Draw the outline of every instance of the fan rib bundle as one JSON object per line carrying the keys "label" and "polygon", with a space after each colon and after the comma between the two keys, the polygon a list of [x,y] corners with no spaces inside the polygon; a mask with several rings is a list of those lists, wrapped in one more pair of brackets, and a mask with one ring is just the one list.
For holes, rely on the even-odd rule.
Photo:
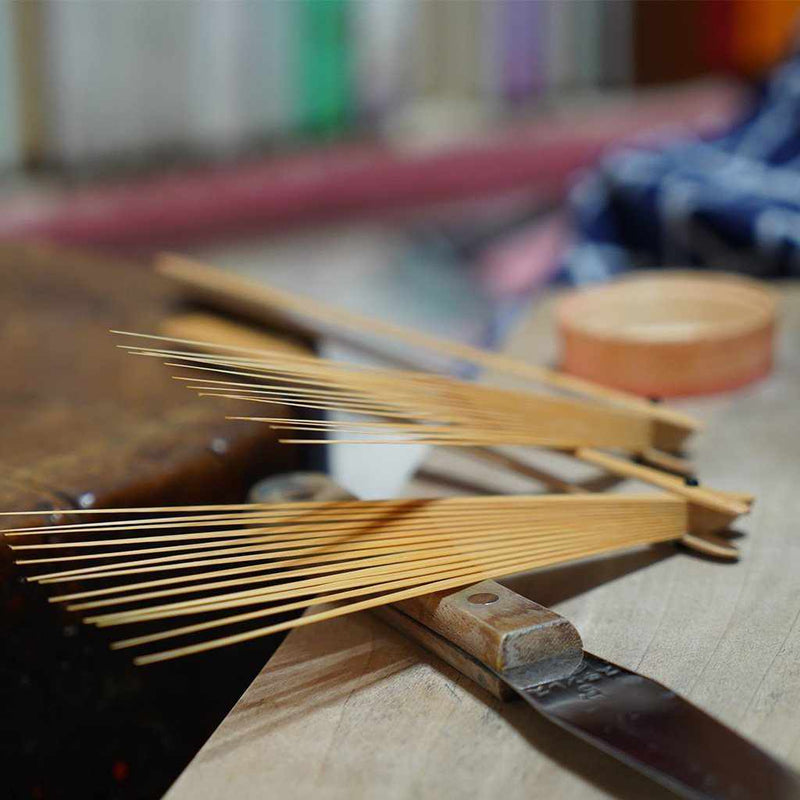
{"label": "fan rib bundle", "polygon": [[[21,564],[44,569],[29,579],[45,584],[67,584],[70,589],[50,598],[88,616],[86,621],[101,627],[143,625],[149,629],[117,642],[116,647],[145,646],[177,637],[187,637],[231,627],[234,632],[138,657],[137,663],[149,663],[216,648],[384,604],[492,578],[638,546],[680,539],[688,525],[686,501],[666,495],[543,495],[371,501],[347,501],[215,506],[200,514],[197,507],[92,511],[105,517],[99,521],[6,530]],[[339,605],[296,618],[260,625],[267,618],[331,602]]]}

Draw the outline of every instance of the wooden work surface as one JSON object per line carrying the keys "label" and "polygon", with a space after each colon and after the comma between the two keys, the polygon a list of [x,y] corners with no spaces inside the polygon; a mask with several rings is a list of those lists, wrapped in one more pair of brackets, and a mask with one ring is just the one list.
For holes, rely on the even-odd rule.
{"label": "wooden work surface", "polygon": [[[518,703],[503,705],[367,613],[293,631],[167,795],[168,800],[215,798],[471,798],[654,798],[670,796],[644,779],[558,729]],[[742,558],[738,564],[716,563],[664,546],[512,579],[508,585],[569,617],[582,633],[586,649],[664,682],[768,750],[800,768],[800,540],[797,530],[800,508],[800,286],[785,287],[779,362],[772,378],[732,394],[680,403],[708,423],[691,447],[702,479],[717,488],[753,491],[758,499],[751,517],[743,521]],[[509,353],[534,360],[552,360],[550,303],[540,304],[510,343]],[[464,481],[479,483],[488,477],[501,489],[499,476],[462,467]],[[441,452],[433,458],[432,470],[443,465]],[[509,483],[518,491],[527,488],[517,479]]]}

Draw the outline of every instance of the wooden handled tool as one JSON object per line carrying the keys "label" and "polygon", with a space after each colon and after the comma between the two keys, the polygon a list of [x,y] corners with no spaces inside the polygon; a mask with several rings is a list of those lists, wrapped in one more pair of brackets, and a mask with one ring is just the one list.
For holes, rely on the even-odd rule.
{"label": "wooden handled tool", "polygon": [[[685,798],[709,800],[797,800],[800,796],[800,777],[730,729],[657,682],[584,651],[578,630],[565,618],[489,579],[470,587],[410,598],[374,612],[502,700],[518,697],[548,719]],[[311,499],[321,490],[329,499],[350,497],[324,476],[296,474],[265,481],[252,491],[252,500]]]}
{"label": "wooden handled tool", "polygon": [[[583,652],[581,638],[572,624],[552,611],[491,580],[487,580],[453,592],[441,592],[414,598],[378,608],[373,611],[393,627],[413,639],[500,699],[509,700],[515,693],[496,673],[529,667],[533,664],[544,673],[571,674],[580,666]],[[355,499],[352,495],[322,473],[292,473],[265,479],[252,488],[249,499],[254,502],[327,501]]]}
{"label": "wooden handled tool", "polygon": [[549,679],[572,674],[580,667],[583,655],[582,641],[578,632],[570,621],[490,579],[460,590],[423,596],[376,609],[375,613],[395,628],[413,639],[500,699],[511,700],[515,693],[498,674],[510,670],[529,670]]}

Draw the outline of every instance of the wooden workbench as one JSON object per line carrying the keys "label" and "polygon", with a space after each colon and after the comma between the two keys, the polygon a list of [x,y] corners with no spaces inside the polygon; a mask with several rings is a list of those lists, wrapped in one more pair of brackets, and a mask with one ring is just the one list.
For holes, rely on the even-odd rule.
{"label": "wooden workbench", "polygon": [[[644,779],[558,729],[519,704],[501,704],[371,616],[364,614],[293,631],[167,795],[168,800],[202,800],[206,798],[459,798],[655,798],[669,796]],[[739,564],[716,564],[666,545],[513,579],[515,589],[569,617],[581,631],[586,648],[665,683],[770,751],[800,769],[800,533],[800,287],[786,287],[778,366],[770,379],[732,394],[678,404],[708,422],[692,446],[702,480],[718,488],[754,491],[758,499],[752,515],[743,522]],[[552,359],[550,304],[540,304],[510,343],[509,353],[534,360]],[[516,478],[513,489],[525,489]]]}

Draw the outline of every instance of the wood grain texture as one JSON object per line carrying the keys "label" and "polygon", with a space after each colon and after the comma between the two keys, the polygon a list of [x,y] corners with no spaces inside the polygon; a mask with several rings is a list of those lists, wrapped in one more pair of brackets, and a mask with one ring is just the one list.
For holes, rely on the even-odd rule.
{"label": "wood grain texture", "polygon": [[4,420],[0,452],[0,508],[76,507],[83,496],[93,495],[96,505],[177,502],[216,497],[223,500],[241,497],[256,477],[297,464],[292,448],[277,447],[276,436],[264,426],[255,424],[229,425],[219,407],[199,400],[174,384],[155,361],[125,357],[107,331],[111,327],[129,326],[156,331],[159,322],[178,302],[179,296],[165,281],[142,267],[105,256],[91,256],[47,246],[3,246],[0,250],[0,375],[0,411]]}
{"label": "wood grain texture", "polygon": [[503,671],[530,666],[541,661],[558,661],[562,668],[561,674],[568,675],[581,665],[583,647],[579,634],[569,622],[548,609],[494,581],[486,581],[451,592],[436,593],[410,599],[397,604],[400,610],[447,638],[457,646],[494,670]]}
{"label": "wood grain texture", "polygon": [[399,610],[393,605],[384,605],[372,610],[373,614],[388,624],[403,635],[424,647],[427,651],[456,669],[466,677],[499,699],[508,700],[513,698],[514,692],[507,684],[475,658],[471,656],[465,651],[453,645],[450,641]]}
{"label": "wood grain texture", "polygon": [[[293,632],[168,794],[169,800],[224,797],[261,798],[266,791],[289,798],[464,798],[498,796],[505,798],[662,798],[670,795],[513,703],[504,705],[373,618],[361,615]],[[785,286],[778,366],[771,378],[731,394],[694,400],[682,406],[708,423],[693,445],[700,477],[721,490],[752,490],[758,497],[751,515],[742,520],[741,562],[725,565],[674,550],[670,545],[509,579],[509,586],[567,617],[580,631],[587,649],[665,683],[776,755],[800,769],[800,732],[795,719],[800,697],[800,571],[797,415],[800,392],[800,286]],[[510,354],[542,363],[552,363],[551,305],[539,304],[511,343]],[[458,484],[520,491],[527,487],[521,475],[500,476],[488,464],[460,464],[449,491]],[[570,479],[597,480],[582,464],[567,464],[563,456],[546,457]],[[434,454],[426,479],[451,466],[442,452]]]}

